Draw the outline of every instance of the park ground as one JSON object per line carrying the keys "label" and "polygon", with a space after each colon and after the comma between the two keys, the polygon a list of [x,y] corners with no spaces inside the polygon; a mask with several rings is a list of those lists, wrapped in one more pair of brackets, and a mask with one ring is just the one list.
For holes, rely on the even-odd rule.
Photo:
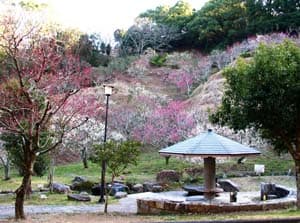
{"label": "park ground", "polygon": [[[65,222],[76,223],[89,222],[87,223],[100,222],[108,223],[115,222],[119,223],[152,222],[192,221],[224,220],[239,219],[254,219],[275,218],[300,217],[300,212],[292,209],[282,210],[264,212],[254,212],[225,214],[203,215],[150,215],[152,216],[110,214],[105,216],[102,209],[97,213],[90,213],[70,214],[64,213],[32,214],[28,214],[28,218],[21,223],[35,223],[39,222],[44,223],[58,223]],[[249,159],[243,164],[236,164],[236,160],[229,160],[224,163],[217,163],[218,171],[221,175],[225,174],[241,187],[242,191],[258,191],[261,182],[271,182],[295,189],[295,177],[287,175],[288,170],[293,168],[293,163],[289,157],[279,157],[269,152],[265,152],[260,156]],[[155,180],[155,174],[163,169],[174,169],[178,171],[188,168],[195,167],[202,167],[202,164],[193,164],[171,159],[167,167],[164,159],[160,157],[155,151],[148,153],[143,153],[140,158],[137,166],[131,166],[123,175],[124,179],[136,183],[141,183],[147,180]],[[72,179],[77,175],[84,176],[95,181],[99,180],[100,166],[91,163],[89,169],[84,169],[80,162],[71,164],[59,166],[56,169],[55,179],[64,183],[70,184]],[[65,205],[67,209],[69,205],[74,205],[74,203],[67,200],[66,195],[54,194],[49,194],[48,200],[40,200],[37,196],[33,196],[31,200],[26,201],[26,205]],[[253,171],[253,165],[257,163],[264,164],[266,168],[266,176],[230,177],[230,174],[244,172]],[[16,189],[20,182],[21,178],[14,172],[10,181],[1,181],[1,190]],[[14,201],[14,196],[8,197],[1,197],[0,202],[3,205],[13,205]],[[34,187],[38,184],[43,184],[47,182],[47,176],[42,177],[34,177],[32,182]],[[14,219],[0,219],[1,223],[14,222]],[[95,198],[90,205],[97,204]],[[192,176],[184,176],[186,181]],[[201,178],[197,183],[201,183]],[[112,202],[116,204],[117,200]],[[279,172],[280,176],[276,176]],[[177,187],[181,185],[173,185]]]}
{"label": "park ground", "polygon": [[[100,223],[98,222],[107,223],[137,223],[160,222],[174,222],[178,221],[180,222],[187,221],[191,222],[200,221],[211,221],[222,220],[226,221],[233,220],[251,220],[260,219],[258,220],[267,219],[300,219],[300,211],[293,209],[286,210],[282,210],[263,212],[244,212],[225,214],[217,214],[195,215],[144,215],[130,215],[108,214],[107,215],[101,214],[92,213],[86,214],[54,214],[32,215],[25,220],[18,222],[23,223],[85,223]],[[17,222],[13,219],[2,219],[0,222],[3,223],[12,223]]]}

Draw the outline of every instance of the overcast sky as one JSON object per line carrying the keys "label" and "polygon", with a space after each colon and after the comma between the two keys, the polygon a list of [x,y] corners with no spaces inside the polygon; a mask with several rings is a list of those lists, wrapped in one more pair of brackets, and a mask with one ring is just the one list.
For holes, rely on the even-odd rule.
{"label": "overcast sky", "polygon": [[[140,13],[145,11],[148,9],[153,9],[158,6],[163,5],[168,5],[172,6],[176,4],[177,0],[39,0],[39,2],[43,2],[48,5],[52,15],[58,22],[66,26],[70,26],[78,28],[82,31],[92,33],[92,32],[101,33],[101,36],[105,38],[109,41],[113,35],[113,31],[119,28],[127,29],[131,25],[133,24],[134,20]],[[207,0],[186,0],[196,9],[200,9]]]}

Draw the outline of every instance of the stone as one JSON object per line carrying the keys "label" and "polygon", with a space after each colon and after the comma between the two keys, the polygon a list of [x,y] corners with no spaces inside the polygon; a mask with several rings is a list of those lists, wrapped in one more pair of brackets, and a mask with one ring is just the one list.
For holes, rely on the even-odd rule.
{"label": "stone", "polygon": [[121,183],[114,183],[114,184],[109,186],[110,191],[110,195],[113,196],[118,192],[128,192],[129,190],[129,188],[125,185]]}
{"label": "stone", "polygon": [[68,200],[72,200],[76,201],[87,202],[91,201],[91,200],[90,196],[86,195],[78,194],[68,194]]}
{"label": "stone", "polygon": [[261,183],[261,200],[273,199],[286,197],[287,196],[290,194],[290,190],[287,188],[283,186],[269,183]]}
{"label": "stone", "polygon": [[162,186],[158,185],[153,185],[152,190],[152,192],[156,193],[161,192],[165,191],[164,190]]}
{"label": "stone", "polygon": [[40,199],[44,199],[42,200],[49,198],[44,194],[40,194]]}
{"label": "stone", "polygon": [[143,185],[143,191],[146,192],[159,192],[163,191],[163,187],[159,184],[154,182],[144,182]]}
{"label": "stone", "polygon": [[151,192],[153,187],[154,184],[155,186],[155,183],[151,182],[144,182],[143,184],[143,188],[144,192]]}
{"label": "stone", "polygon": [[126,197],[127,197],[127,193],[125,192],[119,191],[115,193],[114,198],[119,199]]}
{"label": "stone", "polygon": [[203,195],[204,195],[204,186],[199,186],[189,185],[185,185],[181,188],[184,188],[182,189],[188,192],[187,196]]}
{"label": "stone", "polygon": [[92,189],[95,184],[94,182],[90,181],[86,181],[76,182],[77,181],[73,182],[71,186],[69,187],[73,190],[81,192],[82,191],[87,191],[91,192]]}
{"label": "stone", "polygon": [[67,194],[65,193],[70,193],[71,191],[70,187],[61,183],[56,183],[56,182],[52,184],[53,191],[59,193],[63,193]]}
{"label": "stone", "polygon": [[100,195],[102,190],[101,189],[101,185],[99,184],[95,185],[91,188],[91,194],[95,196],[99,196]]}
{"label": "stone", "polygon": [[144,189],[142,184],[135,184],[135,186],[134,184],[132,188],[133,192],[137,193],[141,193],[144,192]]}
{"label": "stone", "polygon": [[176,172],[178,171],[172,170],[164,170],[158,173],[157,174],[156,178],[157,182],[162,183],[179,182],[181,177],[180,173]]}
{"label": "stone", "polygon": [[226,179],[227,180],[218,180],[218,183],[220,186],[224,191],[225,192],[238,192],[239,190],[239,186],[230,180]]}
{"label": "stone", "polygon": [[289,189],[285,187],[280,185],[276,185],[275,188],[276,192],[276,196],[279,198],[282,198],[288,196],[290,194],[290,190]]}
{"label": "stone", "polygon": [[72,181],[72,183],[79,182],[84,182],[88,180],[84,177],[80,176],[76,176]]}

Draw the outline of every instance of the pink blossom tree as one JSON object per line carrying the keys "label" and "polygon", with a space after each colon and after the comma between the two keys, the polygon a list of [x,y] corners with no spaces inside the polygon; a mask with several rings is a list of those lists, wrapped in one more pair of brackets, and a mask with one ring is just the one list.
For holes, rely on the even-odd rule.
{"label": "pink blossom tree", "polygon": [[152,145],[157,147],[164,146],[175,143],[188,137],[195,125],[196,124],[192,116],[185,111],[186,105],[184,102],[177,101],[173,101],[164,106],[162,105],[157,107],[148,115],[144,125],[140,126],[134,130],[134,135],[135,139]]}
{"label": "pink blossom tree", "polygon": [[140,95],[138,92],[138,95],[134,95],[133,97],[127,104],[119,106],[117,105],[111,106],[111,110],[110,115],[111,116],[110,123],[113,129],[119,132],[127,139],[135,139],[134,134],[135,130],[141,128],[145,125],[148,117],[152,112],[153,108],[157,107],[158,103],[155,99],[145,95]]}
{"label": "pink blossom tree", "polygon": [[196,76],[194,72],[189,72],[185,70],[175,70],[169,74],[168,79],[170,82],[176,85],[178,89],[179,89],[183,92],[185,92],[189,95],[190,95],[194,81],[196,80]]}
{"label": "pink blossom tree", "polygon": [[[72,122],[76,112],[73,110],[64,114],[61,111],[71,96],[76,94],[81,88],[89,85],[90,81],[88,68],[80,63],[79,59],[67,51],[67,49],[61,49],[57,43],[55,37],[50,33],[43,33],[41,27],[31,24],[27,24],[25,20],[19,20],[11,15],[3,15],[0,20],[1,33],[0,34],[0,51],[5,53],[4,54],[1,66],[0,87],[0,127],[4,133],[13,134],[22,139],[22,151],[20,151],[25,161],[23,165],[24,169],[24,176],[21,185],[16,191],[15,214],[16,219],[25,219],[24,206],[25,194],[31,184],[31,178],[33,171],[33,164],[38,156],[53,150],[59,146],[62,142],[66,132],[78,127],[84,120],[77,122]],[[42,143],[41,138],[42,132],[51,132],[46,143]]]}

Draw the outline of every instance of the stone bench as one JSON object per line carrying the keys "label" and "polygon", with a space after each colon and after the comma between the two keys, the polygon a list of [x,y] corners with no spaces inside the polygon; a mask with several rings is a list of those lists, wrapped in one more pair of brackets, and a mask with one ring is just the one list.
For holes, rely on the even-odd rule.
{"label": "stone bench", "polygon": [[227,180],[218,180],[218,183],[220,187],[225,191],[223,192],[239,192],[239,186],[230,180],[226,179]]}
{"label": "stone bench", "polygon": [[212,191],[206,191],[203,185],[195,186],[197,185],[186,185],[182,187],[184,190],[188,192],[187,196],[203,195],[208,193],[212,193],[217,195],[222,192],[223,192],[223,189],[221,188],[217,188],[217,187]]}
{"label": "stone bench", "polygon": [[267,200],[271,199],[282,198],[287,196],[290,194],[290,190],[287,188],[283,186],[270,183],[261,183],[260,190],[260,199],[263,200]]}

